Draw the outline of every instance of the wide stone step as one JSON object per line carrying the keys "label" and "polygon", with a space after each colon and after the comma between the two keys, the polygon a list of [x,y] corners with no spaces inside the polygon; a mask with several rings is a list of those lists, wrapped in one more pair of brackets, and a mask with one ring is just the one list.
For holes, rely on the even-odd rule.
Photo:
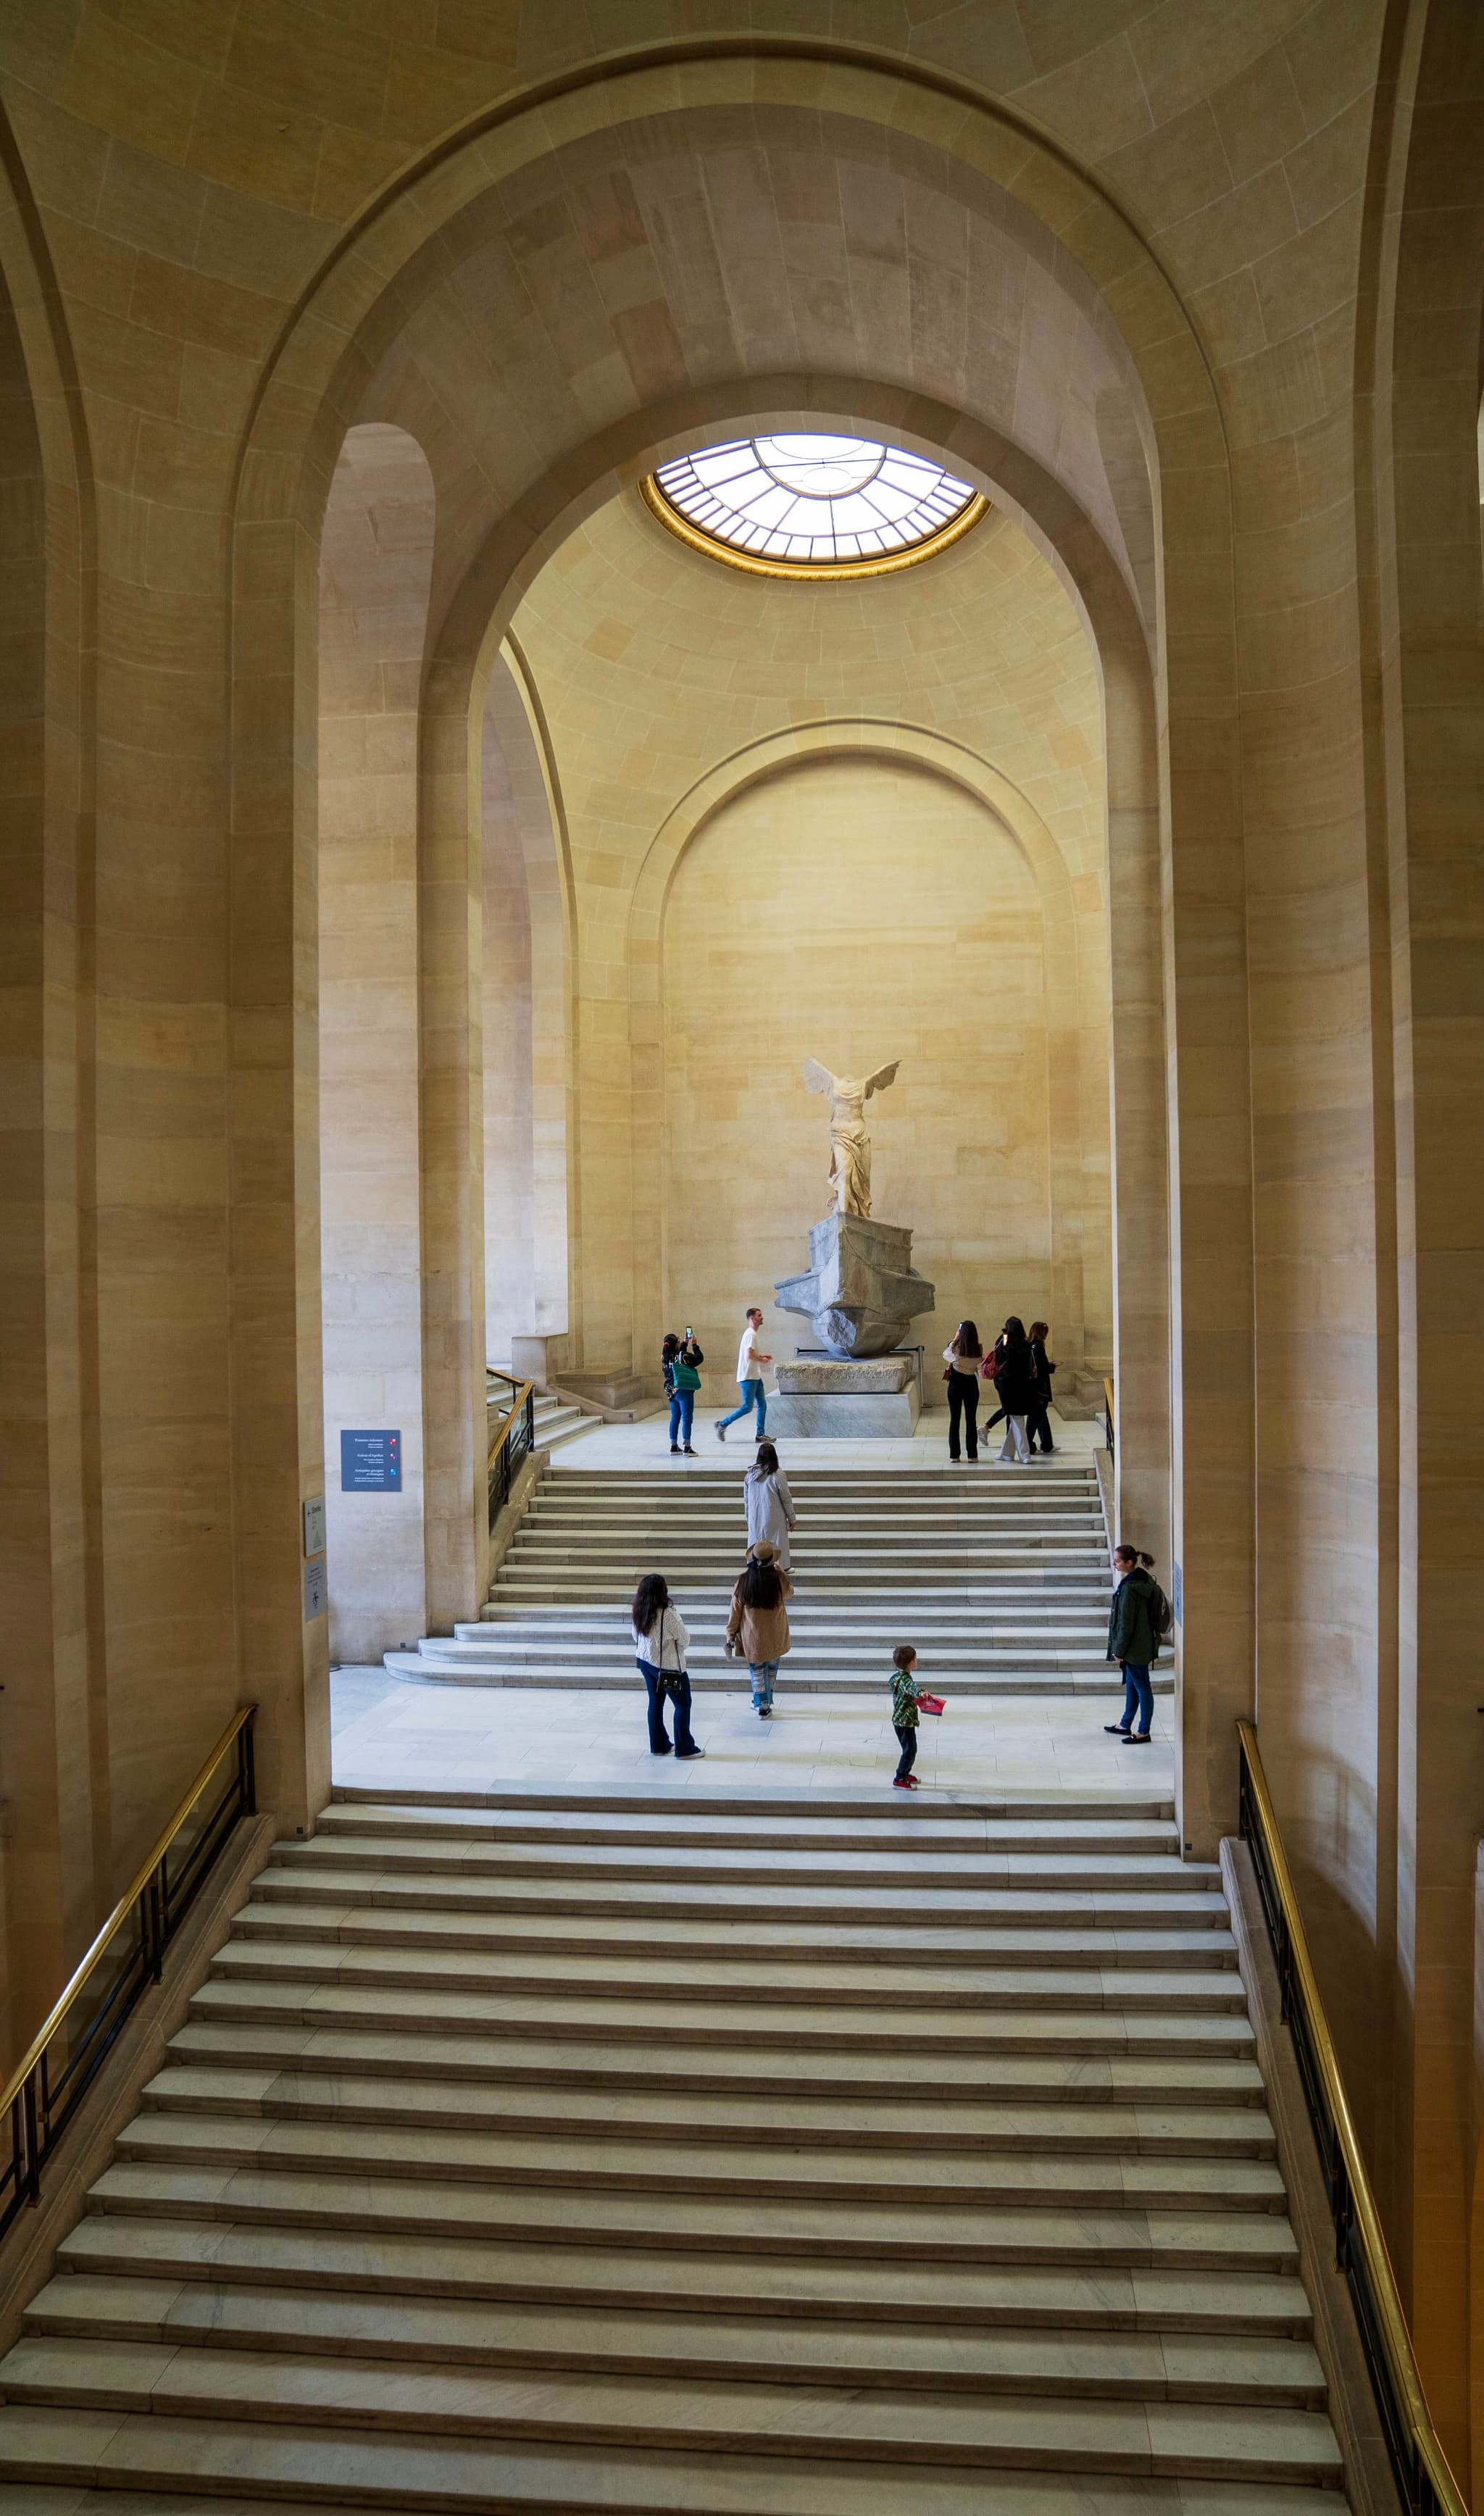
{"label": "wide stone step", "polygon": [[[973,2001],[986,2010],[1040,1997],[1062,2007],[1191,2008],[1243,2006],[1244,1996],[1231,1950],[1219,1944],[1192,1950],[1182,1934],[1175,1949],[1130,1950],[1112,1936],[1105,1952],[1009,1950],[976,1961],[959,1951],[918,1958],[913,1982],[896,1991],[931,2002]],[[222,1980],[272,1980],[538,1992],[550,1984],[553,1948],[516,1933],[512,1945],[453,1950],[368,1944],[324,1938],[301,1940],[287,1933],[230,1941],[212,1961],[212,1973]],[[882,1969],[872,1961],[798,1959],[784,1970],[756,1960],[667,1958],[661,1977],[650,1962],[572,1950],[565,1956],[561,1980],[570,1993],[619,2000],[629,1996],[688,2003],[722,1998],[784,2007],[823,2002],[873,2009],[882,2005]]]}
{"label": "wide stone step", "polygon": [[[1080,1924],[1094,1931],[1122,1925],[1226,1929],[1228,1908],[1219,1893],[1192,1888],[1100,1893],[1088,1885],[1038,1891],[995,1888],[974,1891],[976,1910],[985,1920],[1037,1927]],[[413,1871],[369,1877],[351,1864],[275,1862],[260,1873],[253,1886],[253,1902],[302,1904],[307,1900],[354,1903],[360,1908],[398,1908],[407,1914],[468,1914],[502,1910],[500,1884],[461,1875],[427,1878]],[[870,1890],[857,1889],[863,1944],[869,1944]],[[759,1942],[770,1936],[768,1923],[758,1923]]]}
{"label": "wide stone step", "polygon": [[[543,2130],[555,2139],[676,2142],[740,2151],[780,2149],[896,2150],[902,2135],[901,2096],[814,2096],[777,2087],[762,2106],[742,2092],[676,2088],[657,2109],[651,2090],[572,2087],[554,2081],[543,2087],[537,2114]],[[1184,2108],[1166,2098],[1067,2107],[1050,2095],[1033,2103],[953,2097],[918,2088],[912,2098],[913,2137],[929,2139],[935,2151],[976,2158],[1014,2151],[1062,2156],[1271,2159],[1274,2135],[1264,2112],[1251,2105]],[[416,2132],[525,2134],[533,2117],[530,2090],[414,2080],[401,2085],[375,2076],[196,2064],[178,2059],[148,2081],[143,2100],[149,2113],[236,2116],[291,2122],[406,2126]]]}
{"label": "wide stone step", "polygon": [[[719,2130],[714,2149],[694,2133],[682,2144],[561,2120],[553,2130],[479,2131],[314,2119],[148,2110],[118,2137],[119,2161],[178,2160],[215,2167],[273,2166],[318,2176],[437,2176],[440,2180],[634,2190],[653,2188],[742,2197],[872,2201],[900,2186],[903,2169],[900,2109],[895,2142],[875,2150],[829,2145],[799,2132],[790,2147],[746,2146]],[[1048,2153],[1022,2142],[999,2151],[912,2150],[912,2184],[924,2200],[1114,2208],[1283,2211],[1285,2190],[1275,2164],[1263,2159],[1126,2151]]]}
{"label": "wide stone step", "polygon": [[[636,1653],[631,1635],[599,1625],[563,1627],[510,1618],[495,1624],[484,1619],[455,1627],[454,1635],[429,1638],[426,1649],[451,1660],[495,1656],[508,1663],[549,1665],[562,1659],[575,1665],[600,1661],[626,1667],[631,1680]],[[1120,1673],[1108,1660],[1102,1635],[1090,1638],[1037,1627],[995,1636],[935,1637],[931,1645],[932,1670],[951,1683],[961,1674],[991,1676],[1071,1670],[1122,1685]],[[874,1681],[880,1689],[884,1719],[890,1671],[889,1647],[879,1637],[794,1633],[785,1665],[790,1675],[805,1671],[847,1676],[864,1692]],[[729,1665],[724,1625],[700,1620],[691,1631],[689,1663],[693,1677],[700,1666],[721,1671]]]}
{"label": "wide stone step", "polygon": [[750,2000],[733,2000],[713,1990],[694,2001],[638,1995],[620,2000],[551,1988],[552,1973],[528,1992],[428,1987],[424,1977],[387,1984],[361,1963],[345,1983],[287,1973],[270,1964],[248,1974],[235,1966],[209,1977],[191,1997],[191,2017],[243,2024],[261,2021],[318,2029],[363,2026],[417,2036],[436,2052],[442,2038],[491,2034],[581,2039],[592,2034],[649,2049],[671,2040],[756,2052],[883,2053],[916,2074],[925,2055],[940,2069],[954,2056],[1220,2057],[1251,2055],[1254,2036],[1243,2002],[1195,2005],[1187,1998],[1161,2006],[1106,2007],[1095,2000],[1066,2001],[1062,1983],[1055,2005],[1042,1993],[1031,2006],[1004,2000],[984,2018],[958,2004],[939,2007],[924,1999],[852,2006],[837,1998],[785,2004],[776,2019]]}
{"label": "wide stone step", "polygon": [[[536,2300],[518,2308],[482,2300],[453,2301],[331,2292],[301,2285],[283,2288],[70,2272],[50,2282],[23,2318],[27,2336],[293,2355],[332,2353],[336,2362],[506,2372],[512,2370],[778,2384],[779,2336],[765,2318],[718,2311],[684,2316],[648,2303],[616,2317],[603,2302]],[[943,2331],[883,2318],[862,2329],[799,2311],[786,2331],[787,2380],[792,2385],[923,2390],[948,2396],[1049,2395],[1119,2401],[1232,2403],[1322,2409],[1326,2390],[1318,2358],[1306,2340],[1248,2333],[1137,2332],[1002,2325]]]}
{"label": "wide stone step", "polygon": [[[988,1820],[966,1803],[934,1801],[903,1810],[900,1802],[863,1804],[857,1815],[829,1815],[774,1801],[757,1804],[699,1802],[689,1791],[686,1799],[567,1808],[510,1801],[474,1811],[489,1840],[579,1845],[627,1843],[771,1850],[918,1852],[926,1841],[941,1851],[980,1852],[989,1848]],[[1064,1808],[1027,1805],[1017,1815],[1044,1820],[1049,1840],[1063,1840],[1062,1828],[1110,1820],[1150,1829],[1173,1850],[1177,1840],[1169,1808],[1162,1801],[1078,1802],[1070,1797]],[[298,1847],[309,1851],[329,1842],[331,1858],[339,1859],[344,1837],[363,1831],[355,1824],[356,1801],[344,1800],[325,1813],[318,1833]],[[408,1827],[422,1827],[429,1812],[403,1802]],[[996,1819],[1004,1823],[1017,1812],[1000,1810]],[[403,1832],[403,1841],[415,1844],[420,1837]]]}
{"label": "wide stone step", "polygon": [[[974,1853],[940,1848],[926,1835],[917,1849],[819,1851],[773,1846],[764,1851],[752,1847],[530,1842],[482,1843],[480,1871],[564,1888],[572,1884],[606,1880],[684,1882],[700,1885],[788,1886],[804,1894],[853,1886],[883,1897],[939,1889],[966,1892],[1021,1883],[1011,1866],[1034,1862],[1042,1872],[1057,1866],[1057,1848],[1025,1852],[995,1848]],[[1063,1883],[1090,1888],[1120,1885],[1117,1872],[1099,1879],[1094,1850],[1069,1848],[1064,1855]],[[1171,1855],[1124,1853],[1118,1857],[1165,1861],[1164,1883],[1170,1889],[1187,1883],[1187,1875]],[[325,1829],[339,1851],[352,1829]],[[292,1845],[282,1845],[282,1856],[291,1856]]]}
{"label": "wide stone step", "polygon": [[[1091,1587],[1017,1581],[961,1605],[931,1589],[910,1594],[884,1584],[877,1598],[818,1598],[813,1587],[789,1605],[789,1626],[826,1639],[856,1632],[878,1635],[890,1612],[905,1607],[923,1633],[995,1633],[1015,1620],[1047,1633],[1094,1633],[1106,1639],[1109,1594]],[[521,1615],[539,1625],[570,1624],[585,1630],[625,1613],[630,1601],[619,1589],[594,1599],[567,1587],[555,1598],[526,1598],[525,1590],[507,1589],[502,1572],[481,1611],[481,1624],[500,1615]],[[708,1588],[687,1592],[687,1623],[726,1622],[733,1592],[729,1582],[720,1581]]]}
{"label": "wide stone step", "polygon": [[1009,2394],[976,2399],[902,2386],[816,2391],[808,2386],[668,2376],[487,2375],[288,2351],[268,2354],[109,2340],[95,2342],[26,2336],[6,2356],[0,2377],[8,2403],[113,2411],[126,2400],[164,2419],[229,2413],[237,2420],[473,2439],[517,2439],[823,2456],[889,2454],[901,2464],[1040,2468],[1067,2473],[1111,2469],[1281,2482],[1341,2479],[1338,2453],[1327,2418],[1298,2409],[1251,2408],[1235,2422],[1226,2406]]}
{"label": "wide stone step", "polygon": [[491,2243],[466,2236],[456,2242],[318,2228],[92,2213],[64,2240],[58,2258],[69,2274],[106,2274],[215,2287],[276,2285],[286,2291],[393,2295],[399,2302],[433,2297],[582,2305],[684,2314],[828,2319],[846,2327],[878,2320],[908,2326],[1197,2334],[1256,2333],[1306,2339],[1312,2327],[1308,2298],[1298,2279],[1224,2266],[1220,2271],[1006,2265],[937,2267],[811,2252],[808,2258],[580,2243]]}
{"label": "wide stone step", "polygon": [[[931,1850],[944,1826],[958,1830],[971,1822],[983,1827],[979,1848],[987,1855],[1052,1852],[1102,1857],[1178,1848],[1172,1809],[1164,1799],[1072,1803],[1062,1809],[1053,1798],[987,1803],[973,1794],[912,1802],[910,1814],[878,1794],[832,1803],[719,1793],[700,1782],[687,1796],[686,1811],[696,1822],[723,1815],[758,1820],[756,1841],[772,1854],[780,1827],[812,1826],[817,1818],[838,1817],[865,1821],[873,1846]],[[539,1804],[533,1799],[491,1795],[456,1802],[435,1794],[376,1801],[341,1792],[321,1814],[317,1839],[355,1836],[368,1840],[394,1838],[409,1848],[494,1842],[506,1834],[512,1815],[524,1819]],[[575,1813],[674,1818],[673,1841],[685,1842],[685,1817],[672,1800],[635,1792],[577,1804]]]}
{"label": "wide stone step", "polygon": [[427,2171],[397,2177],[316,2174],[272,2159],[239,2167],[213,2165],[177,2152],[148,2160],[115,2160],[90,2191],[90,2209],[130,2223],[162,2215],[194,2220],[209,2234],[228,2226],[422,2238],[448,2251],[474,2239],[492,2244],[602,2245],[688,2260],[697,2253],[746,2262],[795,2258],[806,2264],[926,2265],[943,2274],[983,2266],[1043,2268],[1293,2276],[1298,2262],[1292,2229],[1281,2210],[1202,2207],[1166,2211],[1139,2201],[1065,2210],[1030,2194],[1008,2204],[903,2194],[899,2183],[868,2201],[828,2195],[699,2193],[662,2183],[635,2193],[585,2180],[577,2188],[435,2177]]}
{"label": "wide stone step", "polygon": [[[427,2439],[402,2433],[282,2427],[233,2418],[216,2420],[17,2407],[0,2411],[0,2475],[19,2473],[29,2483],[106,2488],[102,2516],[219,2516],[226,2493],[233,2516],[320,2516],[350,2507],[478,2512],[478,2516],[568,2516],[599,2509],[607,2516],[1068,2516],[1067,2484],[1057,2471],[929,2465],[880,2453],[865,2461],[741,2452],[720,2455],[608,2445],[596,2450],[507,2440]],[[1310,2484],[1284,2485],[1271,2479],[1161,2483],[1159,2505],[1172,2516],[1344,2516],[1344,2503],[1326,2476]],[[1135,2477],[1080,2473],[1076,2493],[1077,2516],[1151,2516],[1147,2459],[1134,2458]],[[74,2499],[43,2505],[34,2495],[18,2516],[77,2516]]]}
{"label": "wide stone step", "polygon": [[[985,1637],[998,1641],[1021,1632],[1049,1640],[1097,1643],[1101,1650],[1106,1643],[1106,1603],[1092,1613],[1072,1603],[1029,1601],[1004,1611],[997,1608],[971,1614],[939,1606],[912,1611],[912,1624],[920,1644],[930,1633],[935,1650],[941,1643],[962,1646]],[[569,1599],[533,1600],[505,1595],[497,1588],[481,1609],[478,1621],[456,1623],[453,1638],[479,1639],[490,1624],[518,1624],[532,1631],[612,1640],[615,1619],[626,1616],[629,1605]],[[874,1646],[899,1623],[898,1601],[865,1608],[794,1601],[788,1612],[794,1642],[866,1642]],[[708,1598],[686,1597],[686,1620],[691,1632],[725,1634],[731,1594],[720,1587]],[[626,1624],[619,1639],[629,1642]]]}
{"label": "wide stone step", "polygon": [[[583,1661],[567,1655],[544,1664],[537,1658],[517,1660],[492,1649],[488,1656],[449,1656],[436,1638],[412,1652],[386,1652],[382,1661],[390,1674],[406,1681],[533,1691],[632,1691],[636,1683],[632,1657]],[[1101,1664],[1097,1670],[1039,1670],[1021,1665],[1001,1671],[954,1672],[952,1691],[962,1699],[992,1697],[1018,1699],[1082,1698],[1117,1703],[1123,1698],[1122,1680]],[[798,1665],[792,1658],[784,1661],[777,1683],[778,1699],[828,1698],[854,1705],[875,1690],[858,1674]],[[702,1661],[691,1669],[693,1689],[700,1696],[747,1692],[746,1664],[723,1662],[719,1657],[713,1666]],[[1161,1697],[1173,1693],[1172,1677],[1156,1673],[1152,1691]]]}
{"label": "wide stone step", "polygon": [[[446,2085],[572,2085],[617,2091],[721,2090],[772,2099],[782,2074],[776,2053],[675,2038],[644,2045],[613,2036],[411,2034],[361,2024],[316,2029],[271,2017],[241,2025],[193,2015],[169,2041],[170,2062],[230,2068],[301,2068],[407,2080],[434,2078]],[[1171,2102],[1183,2107],[1263,2105],[1262,2077],[1251,2060],[1226,2058],[933,2053],[930,2098],[986,2098],[1000,2102],[1049,2101],[1060,2106]],[[791,2095],[901,2100],[902,2076],[897,2055],[844,2047],[788,2049],[785,2081]]]}
{"label": "wide stone step", "polygon": [[[942,1918],[962,1928],[937,1946],[909,1938],[903,1952],[924,1963],[1082,1967],[1090,1955],[1200,1970],[1236,1962],[1231,1934],[1217,1927],[1167,1929],[1117,1920],[1094,1936],[1084,1927],[986,1928],[979,1900],[920,1897],[915,1901],[928,1913],[952,1906]],[[316,1905],[301,1912],[277,1903],[252,1902],[237,1918],[236,1935],[249,1947],[332,1944],[344,1948],[468,1953],[478,1958],[507,1956],[534,1945],[527,1927],[508,1928],[509,1913],[421,1915],[388,1908]],[[670,1891],[598,1890],[583,1904],[573,1894],[567,1910],[597,1908],[648,1931],[663,1932],[674,1913]],[[804,1890],[792,1901],[827,1921],[836,1910],[827,1889],[816,1899]],[[689,1904],[688,1920],[708,1918],[712,1892],[699,1889]],[[808,1956],[831,1963],[839,1952],[823,1939],[809,1946]],[[732,1951],[714,1947],[707,1954],[711,1963],[732,1963]],[[872,1962],[869,1932],[855,1951],[867,1965]],[[767,1963],[765,1934],[763,1953],[746,1961]],[[548,1901],[543,1909],[560,1912],[562,1905]]]}

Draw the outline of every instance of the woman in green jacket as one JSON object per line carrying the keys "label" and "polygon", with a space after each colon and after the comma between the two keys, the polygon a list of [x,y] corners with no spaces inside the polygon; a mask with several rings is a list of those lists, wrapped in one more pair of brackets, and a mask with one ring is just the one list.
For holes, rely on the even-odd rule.
{"label": "woman in green jacket", "polygon": [[1159,1634],[1154,1614],[1161,1594],[1156,1583],[1142,1566],[1137,1549],[1121,1543],[1114,1551],[1114,1568],[1119,1576],[1110,1611],[1107,1657],[1122,1666],[1125,1691],[1124,1710],[1120,1721],[1105,1728],[1130,1744],[1149,1743],[1153,1715],[1153,1694],[1150,1671],[1159,1655]]}

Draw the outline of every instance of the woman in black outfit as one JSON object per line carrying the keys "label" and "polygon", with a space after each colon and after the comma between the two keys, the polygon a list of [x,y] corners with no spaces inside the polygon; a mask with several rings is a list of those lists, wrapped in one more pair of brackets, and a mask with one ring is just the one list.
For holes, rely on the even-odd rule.
{"label": "woman in black outfit", "polygon": [[1057,1366],[1049,1360],[1045,1342],[1049,1333],[1048,1322],[1033,1320],[1029,1332],[1033,1387],[1032,1403],[1028,1413],[1027,1428],[1029,1447],[1034,1453],[1039,1447],[1042,1454],[1051,1454],[1055,1447],[1049,1427],[1048,1410],[1053,1396],[1051,1380]]}
{"label": "woman in black outfit", "polygon": [[960,1422],[965,1435],[968,1460],[978,1461],[977,1407],[983,1350],[976,1324],[971,1319],[961,1321],[951,1344],[944,1350],[950,1412],[949,1450],[951,1461],[958,1461],[960,1452]]}
{"label": "woman in black outfit", "polygon": [[1022,1321],[1011,1315],[996,1342],[996,1393],[1006,1421],[1005,1439],[998,1459],[1003,1463],[1029,1464],[1026,1419],[1033,1400],[1034,1385],[1030,1344]]}

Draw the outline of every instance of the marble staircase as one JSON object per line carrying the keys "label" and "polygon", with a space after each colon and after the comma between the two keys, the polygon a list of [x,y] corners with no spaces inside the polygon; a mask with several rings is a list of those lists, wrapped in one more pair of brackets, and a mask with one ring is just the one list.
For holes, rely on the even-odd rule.
{"label": "marble staircase", "polygon": [[337,1798],[312,1840],[278,1844],[0,2370],[0,2500],[36,2515],[144,2516],[145,2509],[496,2511],[511,2516],[1335,2516],[1344,2486],[1217,1871],[1180,1862],[1170,1808],[1162,1802],[726,1793],[693,1774],[682,1788],[625,1797]]}
{"label": "marble staircase", "polygon": [[[792,1649],[781,1671],[780,1692],[851,1693],[880,1682],[896,1641],[910,1637],[944,1689],[960,1695],[1122,1697],[1106,1658],[1110,1541],[1091,1461],[1055,1455],[1025,1470],[960,1469],[941,1473],[813,1468],[789,1469],[800,1520],[793,1543]],[[394,1674],[489,1686],[631,1687],[635,1681],[627,1610],[640,1572],[662,1570],[692,1633],[691,1673],[697,1690],[746,1689],[746,1668],[724,1657],[727,1610],[746,1544],[740,1470],[585,1471],[576,1466],[549,1473],[537,1488],[479,1618],[385,1657]],[[1168,1667],[1156,1671],[1157,1692],[1170,1690]]]}

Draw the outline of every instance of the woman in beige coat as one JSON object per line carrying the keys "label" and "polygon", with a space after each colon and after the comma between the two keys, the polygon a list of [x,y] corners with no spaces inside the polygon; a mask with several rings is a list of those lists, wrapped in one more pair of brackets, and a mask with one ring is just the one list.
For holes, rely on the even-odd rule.
{"label": "woman in beige coat", "polygon": [[753,1545],[733,1593],[725,1649],[728,1658],[740,1656],[749,1662],[753,1706],[761,1718],[772,1718],[774,1686],[780,1661],[791,1647],[785,1603],[794,1588],[781,1562],[778,1547],[765,1540]]}

